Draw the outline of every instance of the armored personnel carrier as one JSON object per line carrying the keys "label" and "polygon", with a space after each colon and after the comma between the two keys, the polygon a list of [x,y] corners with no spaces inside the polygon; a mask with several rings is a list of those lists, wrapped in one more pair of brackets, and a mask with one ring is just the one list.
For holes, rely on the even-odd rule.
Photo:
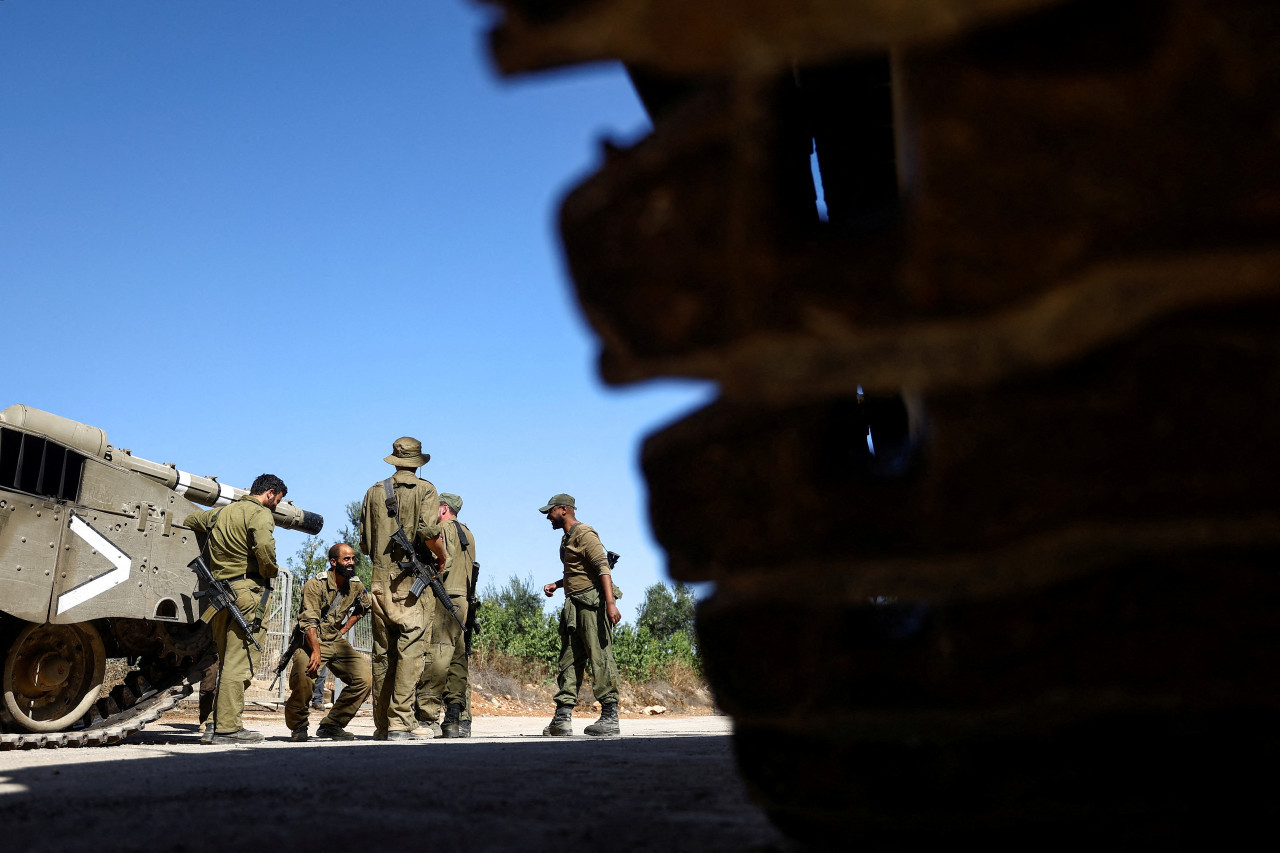
{"label": "armored personnel carrier", "polygon": [[[0,657],[3,661],[0,707],[0,749],[115,744],[176,704],[212,657],[212,640],[195,598],[197,579],[189,564],[200,551],[194,533],[183,524],[198,505],[223,506],[246,494],[244,490],[140,458],[110,445],[103,430],[18,404],[0,411]],[[316,535],[324,519],[283,500],[273,513],[277,526]],[[106,659],[125,658],[132,666],[120,685],[103,692]]]}

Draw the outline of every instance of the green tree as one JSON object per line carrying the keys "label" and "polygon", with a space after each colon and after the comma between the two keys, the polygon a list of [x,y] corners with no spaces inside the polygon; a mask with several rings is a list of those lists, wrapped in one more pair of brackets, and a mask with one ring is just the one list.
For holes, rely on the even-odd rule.
{"label": "green tree", "polygon": [[362,501],[352,501],[346,505],[348,525],[339,531],[339,542],[349,545],[355,552],[357,560],[356,567],[356,575],[368,588],[371,584],[373,566],[370,558],[360,550],[360,528],[362,509]]}
{"label": "green tree", "polygon": [[696,602],[692,591],[686,584],[676,583],[673,588],[659,582],[646,589],[645,598],[637,612],[636,629],[647,628],[650,635],[658,640],[666,640],[678,633],[683,633],[696,644],[695,617]]}
{"label": "green tree", "polygon": [[291,613],[297,613],[300,604],[302,586],[308,579],[323,574],[328,568],[327,547],[319,536],[306,537],[302,545],[292,557],[287,558],[285,566],[295,578],[292,590]]}

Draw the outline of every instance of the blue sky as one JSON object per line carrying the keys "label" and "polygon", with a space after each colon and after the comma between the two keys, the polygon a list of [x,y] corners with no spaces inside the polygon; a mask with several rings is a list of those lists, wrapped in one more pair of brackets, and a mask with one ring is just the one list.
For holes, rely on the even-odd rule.
{"label": "blue sky", "polygon": [[[462,494],[486,579],[532,575],[539,584],[558,576],[557,536],[535,510],[554,492],[569,491],[608,547],[624,555],[616,574],[629,622],[646,586],[665,578],[664,560],[647,527],[647,492],[637,464],[641,437],[710,398],[709,386],[670,382],[607,390],[597,377],[595,344],[573,298],[554,225],[559,198],[598,165],[601,138],[630,141],[648,132],[647,120],[620,66],[503,80],[492,70],[485,51],[486,11],[463,0],[353,2],[213,0],[0,0],[0,268],[8,358],[0,404],[22,403],[102,427],[117,448],[243,487],[264,470],[283,476],[296,503],[326,516],[326,542],[344,525],[344,507],[392,470],[381,460],[402,433],[419,437],[434,459],[421,472],[441,489]],[[282,557],[302,546],[301,533],[279,533]]]}

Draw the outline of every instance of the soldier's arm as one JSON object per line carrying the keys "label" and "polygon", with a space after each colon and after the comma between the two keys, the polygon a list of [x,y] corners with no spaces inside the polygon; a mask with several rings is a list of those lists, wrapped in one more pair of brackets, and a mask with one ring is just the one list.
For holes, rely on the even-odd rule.
{"label": "soldier's arm", "polygon": [[581,551],[585,559],[585,563],[598,573],[602,579],[609,576],[611,572],[606,551],[596,531],[588,530],[582,538],[580,544]]}
{"label": "soldier's arm", "polygon": [[207,535],[214,512],[213,510],[203,510],[189,514],[183,524],[196,533],[201,536]]}
{"label": "soldier's arm", "polygon": [[425,541],[426,547],[436,556],[438,568],[443,571],[449,564],[449,557],[444,544],[444,538],[442,534],[437,534],[436,536]]}
{"label": "soldier's arm", "polygon": [[253,551],[258,564],[260,574],[267,579],[275,577],[279,572],[279,566],[277,562],[275,543],[273,533],[275,525],[270,512],[264,508],[262,512],[251,512],[247,521],[252,535]]}
{"label": "soldier's arm", "polygon": [[611,576],[607,573],[601,576],[601,586],[606,605],[606,612],[610,621],[613,625],[617,625],[621,619],[620,611],[616,605],[612,585]]}
{"label": "soldier's arm", "polygon": [[587,563],[599,574],[600,586],[605,602],[607,614],[612,624],[617,625],[621,618],[620,612],[615,602],[607,551],[604,547],[597,533],[593,530],[588,530],[583,537],[581,545]]}
{"label": "soldier's arm", "polygon": [[[427,543],[433,538],[439,537],[443,532],[443,527],[438,517],[439,499],[437,490],[429,483],[422,481],[420,504],[418,504],[418,521],[416,529],[413,533],[417,541]],[[441,562],[441,568],[445,563]]]}
{"label": "soldier's arm", "polygon": [[310,657],[307,668],[307,675],[314,677],[318,671],[322,663],[321,647],[318,638],[318,630],[315,628],[310,628],[306,630],[305,635]]}
{"label": "soldier's arm", "polygon": [[353,605],[351,613],[339,631],[339,635],[345,635],[363,615],[371,610],[372,604],[371,598],[366,590],[362,588],[356,598]]}

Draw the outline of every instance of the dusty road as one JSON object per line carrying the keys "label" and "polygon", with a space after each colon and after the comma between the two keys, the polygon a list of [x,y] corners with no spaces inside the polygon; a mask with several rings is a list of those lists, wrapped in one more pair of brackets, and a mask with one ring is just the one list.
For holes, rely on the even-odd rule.
{"label": "dusty road", "polygon": [[201,746],[193,723],[157,722],[122,746],[74,750],[0,752],[0,820],[7,850],[54,851],[168,850],[193,851],[234,848],[261,851],[427,850],[431,851],[562,850],[670,851],[675,850],[773,851],[787,848],[765,818],[748,800],[734,768],[728,718],[711,716],[623,720],[623,737],[597,740],[579,734],[587,721],[575,721],[576,736],[562,739],[541,738],[542,717],[478,717],[473,739],[411,743],[373,742],[370,718],[357,716],[349,728],[361,738],[351,743],[291,743],[279,714],[260,714],[245,723],[267,735],[265,743],[244,747]]}

